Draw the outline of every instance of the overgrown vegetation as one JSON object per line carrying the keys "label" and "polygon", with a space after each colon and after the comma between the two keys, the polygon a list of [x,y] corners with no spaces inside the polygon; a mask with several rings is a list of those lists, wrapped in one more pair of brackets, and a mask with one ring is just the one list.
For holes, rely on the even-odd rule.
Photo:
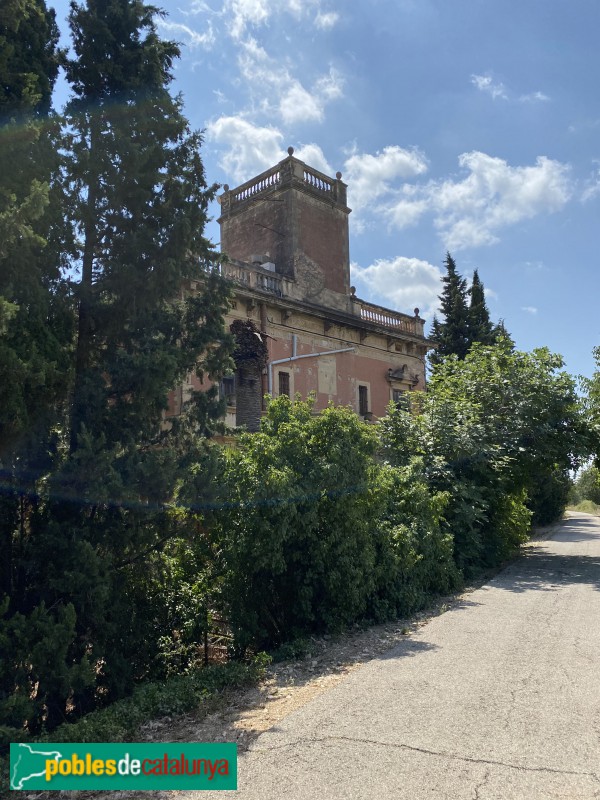
{"label": "overgrown vegetation", "polygon": [[[233,341],[223,328],[229,289],[216,272],[201,267],[215,255],[203,234],[208,204],[218,187],[207,185],[199,152],[201,136],[189,130],[180,99],[168,90],[179,47],[157,35],[156,9],[142,2],[92,0],[70,4],[71,59],[57,48],[58,30],[43,0],[4,3],[0,12],[0,364],[0,643],[0,721],[17,737],[23,728],[32,736],[131,693],[138,681],[166,674],[174,657],[159,644],[176,627],[185,627],[181,600],[161,596],[160,587],[179,545],[195,531],[193,518],[173,510],[185,485],[193,486],[195,499],[209,500],[211,457],[203,442],[222,412],[216,389],[193,393],[176,423],[162,424],[169,393],[191,374],[216,374],[233,365],[228,356]],[[60,63],[72,93],[62,116],[50,112],[50,99]],[[194,277],[206,290],[193,295],[182,291]],[[194,483],[189,466],[203,464],[203,479]]]}
{"label": "overgrown vegetation", "polygon": [[513,555],[527,538],[532,520],[545,522],[560,515],[565,505],[568,474],[591,447],[573,379],[561,371],[562,360],[543,349],[530,354],[515,351],[511,343],[501,339],[493,346],[474,345],[464,359],[447,358],[436,367],[427,394],[414,394],[412,408],[393,408],[377,427],[361,422],[350,409],[331,407],[315,417],[310,404],[281,397],[271,403],[260,434],[242,436],[236,449],[220,453],[220,503],[205,516],[205,525],[218,558],[219,592],[213,599],[231,622],[236,653],[243,654],[247,648],[280,646],[310,632],[336,629],[362,618],[377,620],[418,609],[432,594],[449,590],[483,569],[497,566]]}
{"label": "overgrown vegetation", "polygon": [[586,502],[596,506],[600,505],[600,470],[592,464],[581,470],[571,488],[569,496],[569,500],[572,505],[577,505]]}
{"label": "overgrown vegetation", "polygon": [[[263,652],[247,663],[233,661],[172,677],[165,681],[145,683],[135,689],[130,697],[117,701],[110,706],[90,713],[77,722],[62,724],[48,734],[36,737],[34,741],[71,742],[119,742],[128,741],[139,732],[140,726],[151,720],[166,716],[181,714],[217,700],[219,694],[230,688],[237,688],[254,684],[263,678],[270,659]],[[8,757],[0,758],[0,793],[8,791]],[[10,730],[11,741],[32,741],[23,730],[20,735]],[[0,726],[0,735],[3,741],[8,737]]]}
{"label": "overgrown vegetation", "polygon": [[[445,321],[434,326],[440,347],[427,394],[416,393],[376,426],[361,421],[350,409],[331,407],[316,416],[310,404],[281,397],[271,403],[259,433],[242,435],[234,450],[206,446],[222,409],[215,389],[193,393],[176,420],[163,425],[168,393],[190,375],[252,372],[245,384],[258,387],[268,350],[251,326],[243,323],[223,331],[229,290],[216,273],[201,269],[215,255],[203,235],[207,205],[217,188],[205,183],[198,134],[189,131],[180,99],[168,92],[177,46],[158,37],[153,8],[142,2],[92,0],[71,6],[72,60],[57,48],[58,30],[43,0],[12,0],[0,8],[0,394],[0,736],[3,742],[48,736],[55,740],[125,739],[146,716],[182,711],[224,683],[255,677],[257,667],[237,661],[220,670],[201,670],[203,637],[219,618],[227,623],[232,636],[229,655],[241,659],[267,647],[294,653],[310,634],[414,611],[435,593],[448,591],[480,570],[502,564],[525,540],[531,521],[546,522],[560,514],[566,500],[569,472],[597,451],[600,426],[600,372],[588,384],[588,404],[582,408],[560,358],[543,349],[523,354],[490,323],[481,282],[475,274],[469,296],[449,254],[443,302]],[[50,101],[60,62],[64,65],[72,96],[62,116],[51,113]],[[181,291],[193,277],[205,288],[191,297]]]}

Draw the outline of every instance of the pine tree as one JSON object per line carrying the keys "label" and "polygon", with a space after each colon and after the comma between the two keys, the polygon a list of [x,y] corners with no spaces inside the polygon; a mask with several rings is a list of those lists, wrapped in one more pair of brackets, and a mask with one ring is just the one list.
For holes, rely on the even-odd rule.
{"label": "pine tree", "polygon": [[49,111],[54,84],[58,74],[60,55],[57,45],[59,36],[54,11],[47,8],[44,0],[4,0],[0,10],[0,120],[4,122],[14,116],[33,113],[44,114]]}
{"label": "pine tree", "polygon": [[[228,362],[229,335],[223,332],[229,291],[217,271],[204,268],[216,256],[203,234],[208,206],[218,187],[207,185],[199,152],[201,136],[190,131],[179,97],[171,96],[172,63],[179,55],[178,46],[157,36],[154,8],[138,0],[90,0],[85,4],[71,4],[70,22],[74,52],[65,69],[74,94],[66,109],[65,163],[67,212],[76,245],[70,267],[80,271],[73,392],[69,424],[68,458],[50,486],[57,501],[49,504],[44,524],[47,537],[52,537],[64,571],[81,576],[68,586],[55,571],[54,594],[74,604],[77,613],[78,659],[86,642],[94,662],[104,664],[99,680],[111,697],[129,690],[135,676],[148,670],[157,646],[148,633],[153,624],[143,591],[141,565],[148,567],[155,553],[182,530],[180,518],[169,513],[194,445],[194,434],[209,430],[221,410],[215,389],[193,395],[186,417],[165,425],[163,419],[169,391],[185,381],[190,373],[217,375]],[[73,699],[84,709],[94,701],[84,690]],[[204,286],[202,293],[190,294],[185,288],[193,278]]]}
{"label": "pine tree", "polygon": [[60,684],[75,685],[80,667],[66,652],[74,633],[75,608],[65,603],[47,607],[29,573],[29,552],[37,548],[36,558],[42,563],[50,556],[32,530],[41,507],[44,481],[57,463],[63,410],[69,386],[72,307],[67,283],[61,275],[61,227],[63,215],[57,190],[59,125],[49,106],[61,56],[54,16],[42,0],[6,0],[0,9],[0,248],[0,558],[0,712],[0,721],[8,738],[12,727],[20,737],[25,720],[34,731],[45,715],[52,716],[47,689],[52,685],[54,693]]}
{"label": "pine tree", "polygon": [[53,13],[47,10],[43,0],[11,0],[0,8],[0,217],[0,465],[3,488],[0,498],[0,603],[4,594],[11,596],[11,611],[20,606],[15,587],[14,540],[23,541],[39,477],[49,469],[56,438],[54,431],[68,380],[68,345],[70,337],[68,289],[60,274],[60,260],[55,243],[55,223],[61,216],[60,209],[52,203],[53,179],[58,170],[56,122],[49,114],[51,92],[58,73],[60,54],[57,48],[58,34]]}
{"label": "pine tree", "polygon": [[9,0],[0,10],[0,207],[0,458],[6,462],[8,448],[30,430],[44,408],[52,404],[61,380],[58,374],[64,340],[63,319],[57,325],[56,316],[60,278],[58,254],[47,242],[52,236],[53,214],[50,201],[50,183],[57,168],[55,125],[48,115],[52,88],[57,77],[60,54],[57,49],[58,33],[53,12],[47,10],[43,0]]}
{"label": "pine tree", "polygon": [[444,317],[443,323],[435,318],[429,338],[437,344],[437,348],[430,356],[431,364],[437,364],[447,355],[455,354],[462,360],[465,356],[469,349],[468,328],[469,316],[466,297],[467,293],[465,280],[459,275],[453,258],[448,251],[445,261],[447,273],[442,279],[444,286],[440,299],[441,303],[441,310]]}
{"label": "pine tree", "polygon": [[501,318],[493,327],[492,334],[494,343],[501,338],[505,339],[508,343],[512,350],[515,348],[515,343],[511,335],[508,331],[506,327],[504,319]]}
{"label": "pine tree", "polygon": [[476,342],[486,345],[490,345],[495,343],[496,339],[485,299],[484,286],[479,277],[477,269],[473,273],[472,284],[468,291],[470,297],[470,301],[468,313],[468,333],[469,347]]}

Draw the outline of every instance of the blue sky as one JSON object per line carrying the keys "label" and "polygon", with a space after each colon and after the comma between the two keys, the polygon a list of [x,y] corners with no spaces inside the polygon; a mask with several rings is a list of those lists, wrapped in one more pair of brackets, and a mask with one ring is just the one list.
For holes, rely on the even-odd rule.
{"label": "blue sky", "polygon": [[[521,350],[546,345],[563,355],[571,373],[590,375],[593,370],[592,347],[600,344],[599,288],[600,136],[599,52],[600,4],[594,0],[362,0],[181,0],[161,3],[168,15],[160,24],[161,33],[182,43],[182,59],[177,63],[175,89],[183,92],[186,112],[193,127],[206,130],[203,157],[208,180],[236,185],[278,162],[292,144],[298,157],[331,175],[340,169],[349,187],[351,261],[358,295],[411,314],[416,305],[429,321],[436,308],[445,253],[449,249],[466,278],[477,268],[486,287],[493,319],[502,318]],[[64,29],[67,1],[50,0]],[[218,226],[213,221],[206,232],[215,243],[219,240]]]}

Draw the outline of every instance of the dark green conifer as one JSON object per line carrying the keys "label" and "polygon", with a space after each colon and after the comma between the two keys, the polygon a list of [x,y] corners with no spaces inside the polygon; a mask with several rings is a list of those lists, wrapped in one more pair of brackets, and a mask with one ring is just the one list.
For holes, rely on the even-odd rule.
{"label": "dark green conifer", "polygon": [[53,10],[47,8],[44,0],[4,0],[0,7],[0,121],[4,122],[20,114],[47,113],[50,108],[52,92],[59,68],[60,52],[57,48],[59,35]]}
{"label": "dark green conifer", "polygon": [[455,262],[451,255],[447,252],[445,262],[447,273],[442,279],[443,290],[440,296],[442,314],[445,319],[441,322],[435,318],[429,338],[436,342],[438,348],[429,356],[432,364],[439,363],[444,356],[455,354],[462,360],[468,351],[469,346],[468,331],[468,315],[466,282],[458,273]]}
{"label": "dark green conifer", "polygon": [[67,601],[45,605],[34,564],[51,562],[52,554],[34,532],[44,500],[44,486],[58,459],[65,403],[69,388],[72,308],[67,281],[61,275],[61,247],[63,211],[56,180],[60,170],[59,143],[60,124],[50,110],[51,97],[61,55],[57,49],[58,33],[53,14],[42,0],[6,0],[0,7],[0,646],[0,723],[7,738],[21,736],[25,720],[32,731],[38,729],[44,717],[51,720],[59,710],[54,707],[52,698],[62,687],[76,685],[88,666],[73,660],[67,651],[75,633],[75,610]]}
{"label": "dark green conifer", "polygon": [[[215,186],[207,186],[199,151],[201,135],[190,131],[179,99],[168,92],[177,46],[158,37],[154,8],[138,0],[91,0],[70,6],[73,58],[65,63],[72,92],[60,145],[52,148],[62,159],[45,180],[24,180],[14,202],[12,185],[6,190],[12,218],[0,217],[31,266],[31,281],[0,236],[1,276],[24,278],[22,297],[0,290],[0,326],[5,331],[25,308],[38,339],[24,337],[24,348],[41,368],[33,395],[55,397],[45,405],[44,480],[18,487],[5,519],[14,547],[2,547],[11,599],[0,606],[6,618],[0,625],[0,647],[14,655],[0,666],[0,717],[14,728],[51,729],[68,714],[79,713],[130,690],[136,678],[160,671],[156,660],[160,623],[161,552],[176,536],[182,541],[189,531],[184,514],[172,512],[191,466],[203,460],[202,433],[211,430],[220,410],[216,389],[190,394],[181,418],[165,420],[168,394],[195,375],[216,375],[228,361],[230,335],[223,332],[229,290],[212,264],[216,257],[203,232]],[[39,323],[63,319],[54,360],[48,357],[49,346],[39,335],[32,284],[47,290]],[[21,433],[31,430],[31,412],[16,407],[19,427],[0,433],[21,447]],[[17,356],[0,362],[8,379],[27,373]],[[193,474],[195,497],[202,496],[201,470]],[[29,161],[15,155],[15,174]],[[11,93],[16,97],[32,96],[18,86]],[[15,8],[25,8],[30,0],[19,0]],[[192,294],[191,281],[204,288]],[[54,304],[66,313],[48,313]],[[47,216],[46,228],[36,227]]]}
{"label": "dark green conifer", "polygon": [[494,343],[496,339],[490,317],[485,298],[484,286],[479,277],[477,268],[473,274],[472,284],[468,291],[470,298],[470,302],[468,312],[468,334],[469,346],[476,342],[486,345],[490,345]]}
{"label": "dark green conifer", "polygon": [[[204,235],[208,204],[218,187],[207,185],[200,155],[201,135],[190,131],[180,99],[168,91],[178,46],[159,37],[155,23],[156,9],[140,0],[89,0],[84,4],[72,3],[70,17],[74,56],[65,65],[73,95],[65,110],[68,134],[65,144],[67,215],[76,244],[70,266],[80,272],[73,392],[69,424],[69,456],[51,484],[58,502],[48,507],[53,524],[45,527],[61,540],[63,558],[75,573],[85,574],[86,596],[63,585],[60,590],[73,601],[77,612],[77,632],[94,662],[104,664],[98,680],[112,698],[128,691],[135,677],[148,671],[155,657],[156,643],[147,631],[155,625],[144,588],[154,555],[183,530],[181,520],[168,512],[198,443],[193,436],[209,430],[221,410],[216,390],[192,393],[184,417],[164,423],[169,391],[188,382],[190,375],[217,375],[227,362],[229,335],[223,332],[229,291],[217,271],[206,266],[217,257]],[[93,692],[74,695],[82,710],[93,703]],[[196,294],[188,291],[192,279],[204,288]]]}

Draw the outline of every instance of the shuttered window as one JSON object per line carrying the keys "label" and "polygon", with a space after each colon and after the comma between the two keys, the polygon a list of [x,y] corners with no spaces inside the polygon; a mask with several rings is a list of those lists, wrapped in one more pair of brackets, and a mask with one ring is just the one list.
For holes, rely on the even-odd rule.
{"label": "shuttered window", "polygon": [[282,395],[290,396],[290,376],[288,372],[280,371],[278,374],[279,390],[278,394],[281,396]]}
{"label": "shuttered window", "polygon": [[368,395],[368,387],[361,385],[358,387],[359,393],[359,415],[365,415],[369,412]]}

